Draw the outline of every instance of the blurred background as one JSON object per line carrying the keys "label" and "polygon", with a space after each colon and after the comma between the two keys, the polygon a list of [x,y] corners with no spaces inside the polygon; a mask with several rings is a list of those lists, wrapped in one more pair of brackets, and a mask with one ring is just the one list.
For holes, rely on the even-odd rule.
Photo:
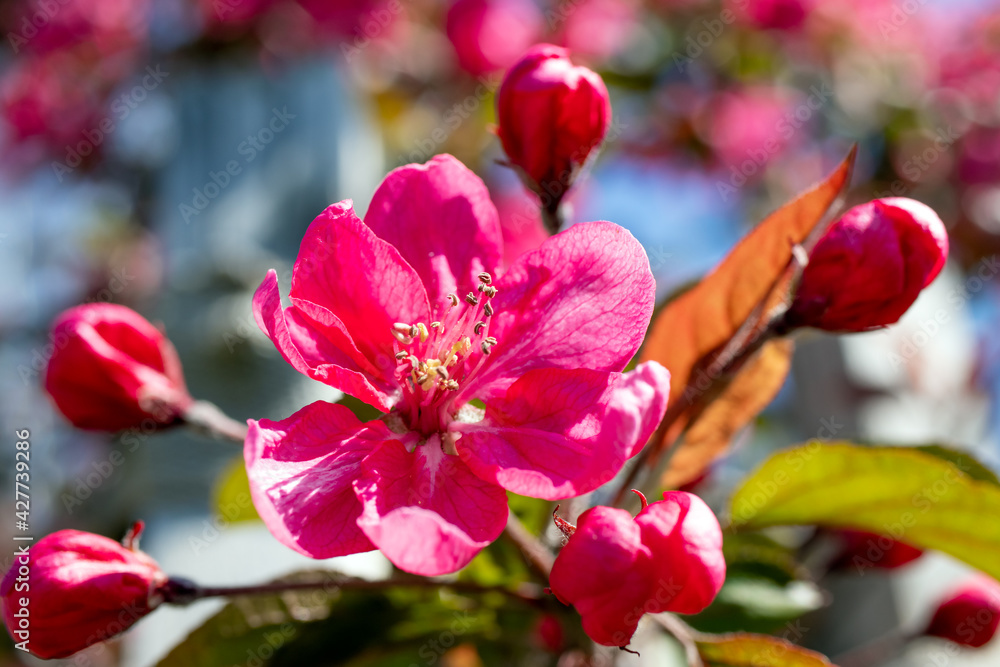
{"label": "blurred background", "polygon": [[[495,95],[505,69],[536,41],[568,45],[575,61],[599,71],[610,89],[615,118],[600,156],[570,197],[570,222],[605,218],[626,226],[646,247],[662,299],[707,271],[761,217],[827,173],[856,141],[861,148],[850,204],[885,196],[910,196],[934,207],[948,227],[953,245],[947,270],[899,324],[884,331],[842,338],[811,335],[801,338],[792,374],[776,401],[696,489],[718,509],[737,480],[773,450],[814,437],[851,438],[890,444],[941,442],[968,449],[997,469],[1000,420],[1000,241],[1000,3],[993,0],[196,0],[10,0],[0,3],[0,414],[10,454],[0,465],[12,487],[14,429],[31,430],[32,527],[39,535],[69,526],[118,538],[135,518],[147,520],[144,548],[170,572],[209,584],[248,583],[316,564],[278,545],[258,522],[240,490],[241,453],[234,446],[179,431],[108,436],[75,431],[51,406],[39,380],[52,349],[47,330],[57,312],[84,301],[127,304],[163,327],[178,348],[192,395],[215,402],[234,418],[283,418],[309,401],[340,397],[286,365],[253,322],[249,299],[268,268],[286,283],[303,231],[326,204],[350,197],[361,214],[380,179],[393,167],[451,152],[484,178],[502,215],[508,260],[544,239],[536,207],[507,168],[494,132]],[[919,627],[962,567],[944,556],[928,554],[892,572],[832,573],[821,581],[729,589],[726,601],[745,614],[723,628],[772,631],[833,656],[894,629]],[[164,610],[145,620],[115,647],[65,664],[152,665],[223,603],[203,602],[187,609]],[[913,644],[893,665],[996,665],[1000,648],[961,653],[929,641]],[[379,555],[366,554],[322,565],[376,578],[390,569]],[[628,664],[670,664],[675,658],[653,647]],[[6,638],[0,664],[23,662]],[[445,652],[439,664],[478,664]],[[4,518],[0,538],[14,533]],[[13,515],[10,493],[0,506]]]}

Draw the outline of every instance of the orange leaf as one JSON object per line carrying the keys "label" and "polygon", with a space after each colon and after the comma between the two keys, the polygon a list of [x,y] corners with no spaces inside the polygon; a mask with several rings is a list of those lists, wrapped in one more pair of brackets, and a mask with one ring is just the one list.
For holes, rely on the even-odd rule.
{"label": "orange leaf", "polygon": [[790,339],[777,339],[769,342],[752,358],[715,400],[711,402],[699,416],[695,417],[670,460],[661,480],[664,488],[677,488],[698,478],[709,464],[728,449],[732,437],[768,405],[780,389],[790,368],[794,345]]}
{"label": "orange leaf", "polygon": [[700,635],[695,638],[698,651],[707,667],[835,667],[825,656],[790,643],[786,640],[771,636],[746,633],[735,633],[724,635]]}
{"label": "orange leaf", "polygon": [[784,274],[792,259],[794,246],[806,242],[814,232],[819,232],[831,206],[838,201],[849,184],[856,153],[856,147],[827,179],[774,212],[742,239],[713,271],[693,288],[665,306],[653,323],[641,356],[642,361],[657,360],[671,371],[671,403],[680,401],[692,380],[693,371],[702,359],[728,342],[760,304],[769,296]]}

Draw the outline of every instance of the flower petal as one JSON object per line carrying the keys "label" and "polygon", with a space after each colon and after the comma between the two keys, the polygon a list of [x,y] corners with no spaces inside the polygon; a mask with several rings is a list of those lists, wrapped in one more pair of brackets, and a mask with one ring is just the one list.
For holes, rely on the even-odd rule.
{"label": "flower petal", "polygon": [[652,551],[657,581],[656,595],[651,596],[648,611],[654,613],[669,611],[687,614],[697,613],[709,605],[718,593],[725,579],[726,565],[722,551],[722,533],[717,518],[700,498],[690,493],[675,491],[664,493],[664,501],[652,503],[637,515],[635,520],[641,530],[643,543]]}
{"label": "flower petal", "polygon": [[499,394],[517,378],[533,368],[587,368],[603,371],[621,371],[638,349],[645,335],[654,306],[655,285],[644,250],[628,231],[609,221],[577,224],[549,239],[537,250],[521,256],[497,282],[498,294],[493,300],[494,315],[490,324],[490,335],[498,339],[498,344],[472,387],[463,392],[463,398],[488,398]]}
{"label": "flower petal", "polygon": [[508,513],[506,495],[501,488],[477,478],[458,457],[443,453],[438,435],[433,437],[410,453],[401,441],[388,441],[367,457],[362,464],[362,476],[354,485],[364,509],[358,524],[370,540],[399,568],[418,575],[433,576],[454,572],[462,568],[482,549],[498,537],[505,527]]}
{"label": "flower petal", "polygon": [[474,289],[479,283],[477,275],[484,271],[497,275],[502,259],[503,240],[497,210],[483,181],[452,155],[437,155],[426,163],[405,165],[388,174],[375,194],[365,217],[366,224],[382,239],[395,246],[423,280],[432,304],[439,307],[448,293],[460,294]]}
{"label": "flower petal", "polygon": [[463,434],[456,444],[459,455],[478,476],[518,494],[552,500],[576,496],[591,491],[614,477],[630,456],[639,451],[663,416],[669,391],[669,372],[654,362],[625,375],[590,370],[541,369],[529,371],[508,388],[504,397],[488,401],[484,420],[473,423],[454,423],[453,428]]}
{"label": "flower petal", "polygon": [[290,295],[292,302],[309,302],[325,309],[340,321],[361,353],[377,368],[393,367],[394,343],[391,328],[395,322],[414,324],[419,321],[430,322],[430,312],[426,291],[419,275],[402,257],[396,248],[380,238],[355,215],[349,199],[329,207],[311,224],[304,237],[293,271]]}
{"label": "flower petal", "polygon": [[624,374],[623,381],[614,394],[613,399],[615,413],[621,416],[622,422],[621,431],[631,435],[621,437],[625,439],[631,438],[632,446],[627,458],[635,456],[641,451],[658,426],[666,411],[670,392],[670,372],[658,362],[650,361],[638,365],[634,370]]}
{"label": "flower petal", "polygon": [[556,558],[550,577],[551,590],[562,602],[574,605],[582,617],[584,629],[591,638],[606,646],[623,646],[628,644],[644,611],[642,602],[647,598],[651,579],[650,551],[642,544],[639,527],[626,510],[597,506],[580,515],[575,533]]}
{"label": "flower petal", "polygon": [[[313,318],[308,318],[295,306],[282,310],[275,271],[271,270],[254,295],[253,310],[258,326],[272,340],[284,359],[297,370],[311,378],[346,392],[385,412],[389,412],[397,397],[398,389],[385,382],[380,382],[365,370],[372,368],[367,362],[363,367],[356,362],[359,354],[350,339],[345,337],[341,347],[333,344]],[[348,346],[355,354],[344,352]]]}
{"label": "flower petal", "polygon": [[300,553],[315,558],[327,558],[371,550],[375,548],[358,527],[356,521],[362,509],[351,483],[361,474],[361,461],[380,443],[394,436],[381,421],[361,423],[347,407],[319,401],[308,405],[283,421],[250,420],[244,454],[254,505],[269,529],[280,542]]}

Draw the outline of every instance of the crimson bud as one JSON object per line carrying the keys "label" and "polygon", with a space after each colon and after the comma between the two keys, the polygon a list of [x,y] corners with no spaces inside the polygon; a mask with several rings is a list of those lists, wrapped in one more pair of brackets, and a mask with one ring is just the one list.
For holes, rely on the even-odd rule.
{"label": "crimson bud", "polygon": [[546,210],[554,211],[591,153],[603,140],[611,120],[611,107],[607,88],[598,74],[584,67],[572,65],[567,49],[547,44],[540,44],[531,48],[506,74],[498,94],[498,131],[504,150],[528,187],[541,197]]}
{"label": "crimson bud", "polygon": [[940,603],[924,633],[925,635],[944,638],[961,645],[976,648],[983,646],[992,639],[1000,622],[1000,583],[986,576],[979,576],[970,580],[952,592]]}
{"label": "crimson bud", "polygon": [[946,229],[937,214],[926,205],[908,198],[891,197],[872,201],[852,208],[832,225],[811,251],[792,305],[785,318],[790,326],[809,326],[829,331],[856,332],[885,326],[896,322],[940,272],[947,258],[949,244]]}
{"label": "crimson bud", "polygon": [[137,549],[135,542],[142,527],[138,527],[126,546],[102,536],[74,530],[63,530],[46,536],[14,559],[12,566],[0,584],[4,622],[15,642],[26,642],[26,648],[36,656],[46,659],[66,657],[122,632],[151,611],[163,600],[160,591],[168,580],[155,561]]}
{"label": "crimson bud", "polygon": [[151,418],[163,426],[174,422],[192,402],[184,383],[180,361],[172,344],[158,329],[136,312],[124,306],[106,303],[93,303],[74,307],[64,312],[56,319],[51,336],[54,349],[46,370],[45,387],[60,411],[76,426],[84,429],[114,431],[136,426]]}
{"label": "crimson bud", "polygon": [[555,560],[550,577],[551,591],[564,603],[573,604],[582,617],[583,629],[594,641],[603,645],[624,647],[629,643],[643,614],[668,611],[689,614],[700,612],[715,598],[725,579],[726,564],[723,557],[721,528],[714,514],[700,498],[689,493],[675,491],[664,493],[664,500],[649,504],[634,519],[627,510],[600,506],[589,509],[580,516],[578,525]]}

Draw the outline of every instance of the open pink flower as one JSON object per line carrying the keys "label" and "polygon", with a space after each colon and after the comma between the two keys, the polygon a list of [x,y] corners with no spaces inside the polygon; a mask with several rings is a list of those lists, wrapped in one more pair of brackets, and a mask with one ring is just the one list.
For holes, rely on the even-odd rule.
{"label": "open pink flower", "polygon": [[641,342],[653,309],[654,283],[643,249],[627,231],[606,221],[578,224],[520,257],[502,273],[502,237],[497,212],[482,181],[455,159],[447,155],[390,172],[375,194],[364,223],[355,216],[349,200],[328,207],[307,230],[293,271],[289,307],[282,309],[275,273],[270,272],[253,299],[257,321],[289,363],[302,373],[355,396],[387,413],[382,419],[361,423],[347,407],[317,401],[283,421],[251,421],[244,452],[255,505],[273,534],[287,546],[317,559],[378,548],[401,569],[428,576],[458,570],[503,531],[508,514],[505,490],[550,500],[580,495],[609,480],[644,443],[664,413],[669,383],[668,371],[653,363],[621,374]]}

